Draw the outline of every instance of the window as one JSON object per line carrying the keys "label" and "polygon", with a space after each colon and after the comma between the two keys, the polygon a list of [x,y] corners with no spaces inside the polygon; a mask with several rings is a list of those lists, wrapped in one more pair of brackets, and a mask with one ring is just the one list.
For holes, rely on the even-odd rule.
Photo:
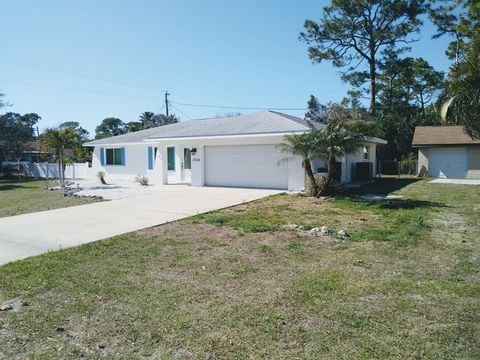
{"label": "window", "polygon": [[367,145],[368,146],[364,146],[363,159],[365,160],[369,160],[369,146]]}
{"label": "window", "polygon": [[154,147],[154,157],[153,155],[154,163],[157,157],[157,154],[158,148],[156,147]]}
{"label": "window", "polygon": [[173,147],[168,147],[167,150],[167,156],[168,170],[170,170],[174,171],[175,169],[175,148]]}
{"label": "window", "polygon": [[191,168],[191,153],[190,149],[186,148],[184,148],[184,169],[186,169],[190,170]]}
{"label": "window", "polygon": [[122,158],[121,152],[122,152],[121,148],[111,148],[109,149],[105,149],[106,157],[106,165],[122,165],[121,156]]}

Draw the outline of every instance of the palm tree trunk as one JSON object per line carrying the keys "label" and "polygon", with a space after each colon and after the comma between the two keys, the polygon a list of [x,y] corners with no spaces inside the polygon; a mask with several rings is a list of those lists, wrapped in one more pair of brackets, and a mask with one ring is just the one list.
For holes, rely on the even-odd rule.
{"label": "palm tree trunk", "polygon": [[326,187],[328,189],[330,185],[334,175],[336,171],[335,157],[330,155],[327,160],[327,173],[328,171]]}
{"label": "palm tree trunk", "polygon": [[60,151],[59,154],[59,178],[60,184],[63,188],[64,185],[63,166],[63,160],[64,162],[63,155],[63,151]]}
{"label": "palm tree trunk", "polygon": [[311,184],[313,191],[313,196],[317,196],[318,192],[318,187],[312,170],[310,161],[309,160],[305,160],[304,163],[304,168],[308,177],[310,179],[312,186]]}
{"label": "palm tree trunk", "polygon": [[58,170],[59,174],[58,174],[60,186],[63,186],[62,176],[61,173],[62,175],[61,167],[62,169],[61,159],[59,155],[58,162]]}

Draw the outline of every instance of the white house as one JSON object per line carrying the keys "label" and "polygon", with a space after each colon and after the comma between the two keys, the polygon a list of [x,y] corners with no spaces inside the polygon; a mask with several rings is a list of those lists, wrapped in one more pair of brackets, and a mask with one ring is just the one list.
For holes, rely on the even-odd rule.
{"label": "white house", "polygon": [[[279,151],[275,146],[283,141],[286,134],[297,134],[310,131],[306,121],[296,117],[272,111],[262,111],[233,117],[192,120],[88,142],[84,146],[94,146],[92,165],[94,173],[101,170],[105,172],[109,180],[132,180],[137,175],[147,175],[153,184],[189,183],[193,186],[221,186],[303,190],[305,181],[305,174],[299,157],[293,157],[286,161],[280,161],[290,156]],[[367,145],[357,153],[342,159],[342,182],[349,182],[352,178],[352,165],[356,162],[368,161],[373,163],[373,174],[375,174],[376,154],[376,145],[387,143],[380,139],[372,138]],[[314,161],[314,171],[325,166],[323,160]]]}

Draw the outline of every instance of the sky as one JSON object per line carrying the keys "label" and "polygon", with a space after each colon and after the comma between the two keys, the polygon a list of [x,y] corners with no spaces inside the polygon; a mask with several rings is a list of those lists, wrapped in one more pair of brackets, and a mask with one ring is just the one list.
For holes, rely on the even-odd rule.
{"label": "sky", "polygon": [[[138,120],[139,114],[145,111],[164,112],[164,90],[170,92],[171,110],[183,120],[254,111],[245,109],[224,109],[191,105],[300,109],[305,108],[309,95],[313,94],[323,103],[341,100],[350,88],[340,80],[339,70],[328,63],[312,64],[307,55],[307,45],[297,39],[306,19],[318,20],[327,1],[313,0],[84,0],[0,0],[2,10],[0,14],[0,90],[11,105],[0,112],[37,113],[43,118],[38,125],[42,129],[68,121],[77,121],[93,135],[95,127],[106,117],[117,117],[126,122]],[[427,20],[418,41],[412,45],[411,56],[425,58],[438,70],[446,71],[451,63],[444,54],[449,39],[430,40],[435,30]],[[292,115],[303,116],[304,110],[283,110]]]}

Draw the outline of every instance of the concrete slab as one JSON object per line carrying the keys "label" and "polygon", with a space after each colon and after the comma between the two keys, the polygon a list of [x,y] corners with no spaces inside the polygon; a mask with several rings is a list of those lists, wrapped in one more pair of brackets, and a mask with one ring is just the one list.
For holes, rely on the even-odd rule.
{"label": "concrete slab", "polygon": [[0,264],[4,264],[9,262],[50,251],[79,245],[134,231],[203,213],[251,201],[282,192],[277,190],[206,187],[194,187],[183,185],[167,185],[160,188],[154,193],[144,196],[132,197],[105,202],[8,217],[0,218]]}
{"label": "concrete slab", "polygon": [[480,180],[472,179],[439,179],[441,178],[430,181],[429,183],[440,184],[448,184],[467,185],[480,185]]}

